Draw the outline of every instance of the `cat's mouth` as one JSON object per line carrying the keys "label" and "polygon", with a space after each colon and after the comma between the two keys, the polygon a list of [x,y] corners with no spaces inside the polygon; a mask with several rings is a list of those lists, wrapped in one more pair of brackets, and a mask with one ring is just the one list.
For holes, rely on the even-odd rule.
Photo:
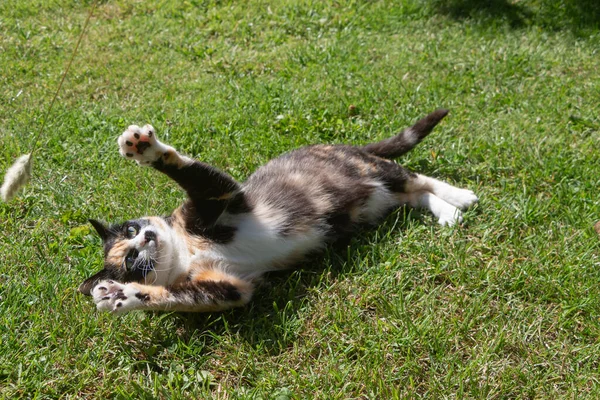
{"label": "cat's mouth", "polygon": [[125,258],[124,263],[125,267],[129,273],[137,274],[141,274],[144,279],[148,273],[154,270],[154,261],[147,251],[141,252],[135,248],[132,248],[127,254]]}
{"label": "cat's mouth", "polygon": [[125,265],[128,271],[132,271],[135,267],[136,261],[140,254],[138,250],[134,248],[128,252],[128,253],[125,258]]}

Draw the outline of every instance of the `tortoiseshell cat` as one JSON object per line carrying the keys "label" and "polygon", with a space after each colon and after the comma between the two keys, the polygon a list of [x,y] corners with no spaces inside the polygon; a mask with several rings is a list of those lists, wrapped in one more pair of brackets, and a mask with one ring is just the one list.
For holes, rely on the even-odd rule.
{"label": "tortoiseshell cat", "polygon": [[291,267],[308,254],[319,250],[336,237],[351,233],[357,225],[375,223],[402,204],[428,209],[442,225],[452,225],[462,220],[459,209],[465,209],[478,200],[474,193],[407,170],[389,159],[400,156],[421,141],[446,114],[447,110],[439,109],[392,138],[364,146],[334,145],[314,145],[295,150],[267,163],[241,184],[228,175],[204,163],[182,156],[173,148],[158,141],[153,126],[130,126],[118,139],[120,153],[142,165],[148,165],[172,178],[187,192],[188,200],[168,217],[144,217],[108,227],[97,221],[91,222],[103,240],[105,257],[104,269],[82,283],[78,290],[92,296],[99,310],[119,313],[131,310],[215,311],[243,305],[249,301],[258,278],[266,272]]}

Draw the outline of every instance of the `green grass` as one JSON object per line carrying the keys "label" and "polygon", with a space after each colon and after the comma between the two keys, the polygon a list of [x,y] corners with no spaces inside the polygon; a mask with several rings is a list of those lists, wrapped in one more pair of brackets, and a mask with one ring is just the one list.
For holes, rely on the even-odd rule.
{"label": "green grass", "polygon": [[[468,1],[249,1],[110,0],[100,4],[41,140],[32,182],[14,202],[0,205],[0,398],[332,398],[599,398],[600,246],[592,225],[600,218],[599,108],[600,6],[594,0]],[[452,112],[426,141],[400,161],[408,167],[476,191],[481,200],[458,229],[439,228],[430,216],[406,209],[392,215],[381,226],[306,262],[302,270],[271,276],[248,307],[223,313],[202,315],[135,313],[119,317],[97,313],[90,299],[76,293],[78,284],[102,265],[102,247],[86,222],[89,217],[112,221],[148,214],[166,214],[184,198],[180,190],[164,177],[119,158],[115,138],[131,123],[153,123],[162,137],[178,149],[217,166],[241,180],[273,156],[308,143],[363,143],[387,137],[439,106]],[[91,6],[91,1],[2,0],[0,4],[0,168],[3,172],[19,154],[27,153]]]}

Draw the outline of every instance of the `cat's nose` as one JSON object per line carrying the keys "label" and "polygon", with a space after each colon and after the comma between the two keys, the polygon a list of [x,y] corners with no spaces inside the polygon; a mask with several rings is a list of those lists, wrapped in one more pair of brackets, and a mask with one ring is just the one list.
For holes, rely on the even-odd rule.
{"label": "cat's nose", "polygon": [[147,243],[154,240],[155,242],[156,238],[156,233],[152,231],[146,231],[144,232],[144,236],[146,243]]}

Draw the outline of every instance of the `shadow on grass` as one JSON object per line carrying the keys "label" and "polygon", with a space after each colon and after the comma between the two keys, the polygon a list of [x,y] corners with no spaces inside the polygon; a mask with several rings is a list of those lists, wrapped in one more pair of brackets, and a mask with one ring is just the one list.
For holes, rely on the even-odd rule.
{"label": "shadow on grass", "polygon": [[[179,341],[187,345],[202,346],[201,353],[209,353],[224,340],[238,339],[250,348],[273,355],[277,355],[294,344],[303,321],[302,311],[308,307],[306,298],[308,293],[315,289],[342,279],[346,276],[360,272],[360,265],[352,260],[365,255],[364,250],[372,247],[374,242],[381,243],[390,234],[392,238],[401,237],[409,224],[416,220],[426,225],[432,216],[406,206],[393,211],[379,226],[361,228],[354,234],[327,247],[325,251],[308,258],[296,268],[267,274],[262,283],[258,284],[251,302],[245,307],[214,313],[155,313],[155,317],[167,319],[174,326],[178,333],[158,334],[153,341],[157,346],[167,348]],[[433,175],[430,164],[424,163],[417,166],[418,170],[427,175]],[[377,264],[378,260],[374,258],[373,263]],[[377,237],[385,238],[377,241]]]}
{"label": "shadow on grass", "polygon": [[377,229],[362,229],[350,238],[336,242],[328,247],[324,254],[318,254],[307,259],[300,265],[300,269],[293,269],[269,274],[264,278],[263,283],[258,285],[253,299],[248,306],[219,313],[175,313],[170,315],[179,331],[178,338],[186,344],[202,336],[202,343],[208,351],[219,342],[225,333],[233,333],[252,348],[275,355],[292,345],[296,338],[296,333],[301,323],[299,315],[304,307],[307,293],[313,288],[323,285],[323,282],[332,282],[348,274],[356,273],[356,264],[348,261],[359,254],[360,250],[373,245],[373,235],[385,236],[390,233],[394,236],[401,235],[411,219],[421,218],[419,212],[413,211],[410,216],[403,218],[401,214],[408,215],[408,208],[402,208],[392,213]]}
{"label": "shadow on grass", "polygon": [[436,11],[458,20],[470,19],[507,22],[511,27],[522,27],[526,25],[526,21],[532,16],[531,12],[523,6],[504,0],[437,0],[432,3]]}
{"label": "shadow on grass", "polygon": [[583,35],[593,30],[600,30],[600,1],[596,0],[534,0],[530,1],[502,0],[434,0],[431,4],[435,12],[447,15],[456,20],[463,20],[470,19],[488,25],[506,24],[513,28],[520,28],[530,26],[534,26],[550,30],[570,30],[579,35]]}

